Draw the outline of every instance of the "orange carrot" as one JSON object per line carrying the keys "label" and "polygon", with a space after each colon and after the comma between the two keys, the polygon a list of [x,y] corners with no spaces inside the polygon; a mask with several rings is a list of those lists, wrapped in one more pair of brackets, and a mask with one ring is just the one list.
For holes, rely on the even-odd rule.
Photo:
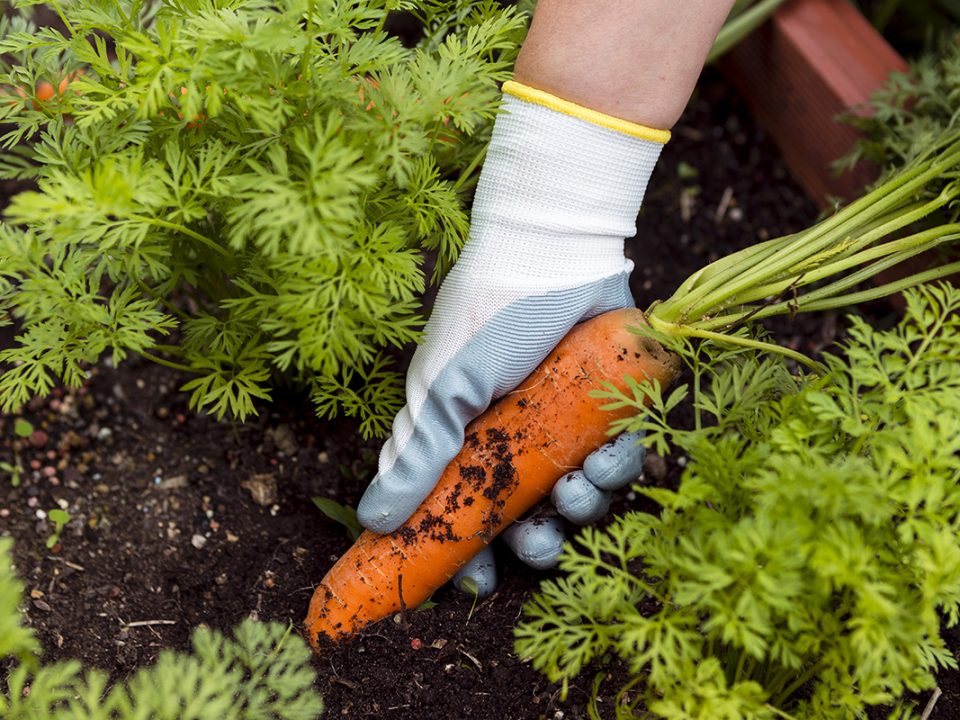
{"label": "orange carrot", "polygon": [[50,82],[42,81],[37,84],[35,94],[37,101],[46,102],[54,98],[55,92],[53,85]]}
{"label": "orange carrot", "polygon": [[433,491],[400,529],[385,536],[366,531],[319,583],[312,598],[306,622],[309,639],[316,649],[320,636],[337,639],[403,609],[418,607],[502,530],[550,493],[558,478],[580,466],[588,454],[609,440],[606,431],[611,421],[634,411],[628,407],[619,412],[601,410],[606,401],[589,397],[605,380],[624,390],[626,377],[657,379],[666,386],[679,369],[677,359],[651,341],[629,331],[628,327],[645,323],[643,313],[635,308],[610,312],[577,326],[517,389],[505,396],[467,427],[464,447],[447,467]]}

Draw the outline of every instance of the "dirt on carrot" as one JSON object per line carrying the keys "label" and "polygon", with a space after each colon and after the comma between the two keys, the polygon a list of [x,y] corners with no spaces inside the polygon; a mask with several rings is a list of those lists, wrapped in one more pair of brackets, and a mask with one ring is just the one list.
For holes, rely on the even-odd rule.
{"label": "dirt on carrot", "polygon": [[306,618],[307,634],[316,647],[320,634],[336,639],[408,607],[419,606],[508,525],[546,497],[560,476],[581,465],[587,455],[608,440],[607,429],[617,413],[601,409],[605,402],[590,395],[606,381],[625,389],[626,377],[655,379],[668,384],[678,370],[675,358],[629,330],[645,321],[641,310],[627,309],[609,313],[577,326],[529,378],[467,427],[464,447],[446,469],[432,492],[399,531],[383,536],[366,531],[320,582]]}

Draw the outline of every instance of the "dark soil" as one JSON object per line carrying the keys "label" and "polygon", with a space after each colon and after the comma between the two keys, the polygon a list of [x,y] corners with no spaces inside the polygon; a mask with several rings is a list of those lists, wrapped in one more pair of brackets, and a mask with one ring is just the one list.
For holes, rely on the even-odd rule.
{"label": "dark soil", "polygon": [[[226,631],[248,616],[300,625],[315,584],[350,543],[345,533],[313,507],[310,497],[321,496],[354,506],[374,471],[378,444],[361,442],[352,422],[319,422],[303,397],[280,397],[258,418],[237,427],[189,412],[177,373],[132,360],[118,369],[98,366],[85,389],[34,403],[23,415],[43,433],[17,443],[21,462],[28,468],[19,489],[0,482],[0,533],[16,538],[15,563],[29,590],[26,621],[38,631],[47,662],[70,657],[106,669],[117,679],[154,660],[162,648],[189,649],[189,631],[200,622]],[[502,554],[502,582],[496,594],[472,607],[471,599],[447,588],[437,593],[435,607],[384,621],[340,647],[328,649],[315,663],[328,717],[447,719],[454,718],[585,718],[594,674],[585,672],[570,688],[567,698],[512,652],[512,630],[526,601],[544,577]],[[748,243],[800,229],[815,218],[816,210],[789,178],[774,148],[724,84],[710,72],[655,171],[630,253],[635,260],[634,289],[639,306],[666,295],[694,269]],[[816,350],[836,339],[837,322],[823,316],[776,326],[779,336],[806,350]],[[44,514],[59,505],[73,518],[51,551],[44,544],[52,529]],[[932,718],[960,717],[956,681],[944,677],[945,692]],[[0,460],[13,460],[13,418],[0,418]],[[652,472],[664,483],[676,477],[676,462],[669,458]],[[613,717],[609,696],[597,702],[603,717]],[[622,495],[614,508],[622,510],[634,502]]]}

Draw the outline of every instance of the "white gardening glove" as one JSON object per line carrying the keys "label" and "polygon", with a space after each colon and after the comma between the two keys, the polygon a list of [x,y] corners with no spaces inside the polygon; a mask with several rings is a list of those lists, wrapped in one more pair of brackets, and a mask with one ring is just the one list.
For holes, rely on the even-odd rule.
{"label": "white gardening glove", "polygon": [[[623,256],[624,239],[635,234],[635,222],[646,185],[668,133],[615,120],[512,82],[507,85],[475,196],[470,236],[460,257],[444,281],[407,375],[407,403],[394,420],[393,433],[380,452],[379,471],[359,503],[358,518],[365,528],[384,534],[396,530],[420,505],[463,444],[465,426],[498,398],[512,390],[534,370],[576,323],[602,313],[634,305],[627,281],[634,264]],[[571,473],[558,482],[552,497],[559,512],[575,522],[591,522],[606,512],[610,492],[639,476],[643,457],[637,437],[624,438],[589,457],[583,472]],[[564,540],[558,519],[514,524],[503,533],[507,542],[527,563],[540,568],[555,564]],[[486,550],[457,576],[471,576],[485,595],[496,583],[491,555]]]}

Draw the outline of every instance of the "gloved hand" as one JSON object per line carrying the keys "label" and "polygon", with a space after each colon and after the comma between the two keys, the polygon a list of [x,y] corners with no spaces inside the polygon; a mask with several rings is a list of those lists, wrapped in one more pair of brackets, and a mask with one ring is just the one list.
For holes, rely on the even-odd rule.
{"label": "gloved hand", "polygon": [[[635,480],[641,472],[645,456],[645,448],[639,444],[643,437],[643,433],[623,433],[614,441],[605,445],[587,457],[582,468],[564,475],[556,484],[551,494],[551,501],[560,515],[579,526],[589,524],[601,518],[608,510],[612,492]],[[545,569],[555,566],[565,540],[561,520],[542,511],[535,511],[530,518],[515,522],[501,534],[507,544],[520,559],[535,569]],[[488,546],[462,567],[453,580],[456,587],[466,590],[462,581],[469,577],[478,596],[485,597],[493,592],[497,583],[497,573],[492,548]]]}
{"label": "gloved hand", "polygon": [[[381,450],[379,471],[359,503],[358,518],[365,528],[385,534],[398,528],[422,502],[464,442],[464,427],[493,401],[515,388],[547,355],[576,323],[607,311],[634,305],[627,281],[633,265],[623,254],[623,240],[635,233],[635,219],[651,172],[667,134],[611,119],[511,82],[507,85],[475,197],[470,236],[459,259],[443,283],[407,376],[407,403],[394,420],[393,433]],[[625,437],[589,457],[583,471],[566,475],[554,489],[553,500],[561,514],[576,522],[591,522],[606,512],[610,491],[637,477],[643,461],[636,437]],[[503,533],[505,538],[522,559],[538,568],[555,563],[564,539],[557,520],[520,522]],[[495,580],[491,555],[486,550],[460,573],[474,578],[483,595],[492,591]]]}

